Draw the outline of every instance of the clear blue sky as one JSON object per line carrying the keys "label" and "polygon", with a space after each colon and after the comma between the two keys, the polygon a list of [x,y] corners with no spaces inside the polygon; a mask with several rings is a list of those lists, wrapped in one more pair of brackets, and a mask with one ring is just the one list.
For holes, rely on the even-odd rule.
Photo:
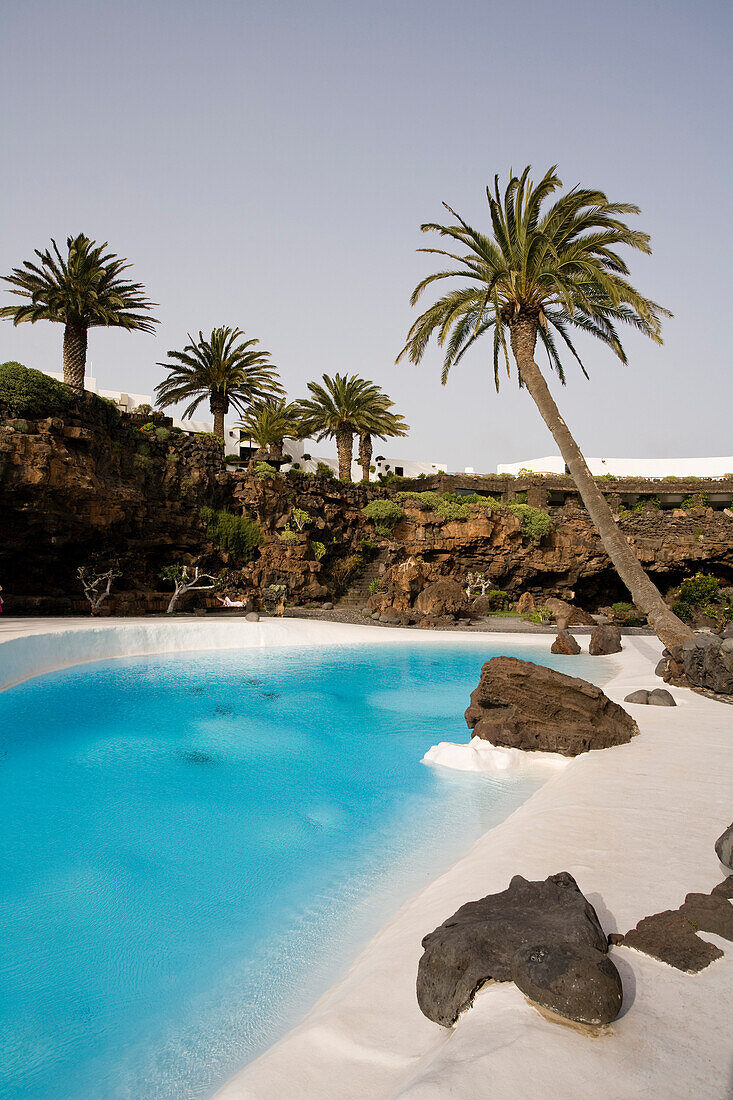
{"label": "clear blue sky", "polygon": [[[393,364],[412,319],[409,293],[431,262],[418,254],[421,221],[440,219],[443,199],[476,223],[486,218],[484,187],[494,175],[532,163],[538,173],[557,162],[563,182],[603,187],[613,199],[638,202],[644,212],[638,223],[652,234],[654,256],[635,259],[631,277],[642,290],[674,311],[662,349],[628,333],[629,366],[624,368],[601,348],[587,347],[590,383],[568,363],[568,387],[555,395],[586,453],[628,456],[718,455],[733,452],[728,321],[731,309],[731,62],[733,6],[727,2],[552,0],[453,0],[229,2],[29,0],[4,7],[1,53],[4,103],[0,124],[3,194],[0,265],[4,274],[50,240],[82,231],[133,261],[133,276],[145,284],[162,322],[156,337],[95,329],[90,335],[90,367],[103,387],[149,392],[162,376],[156,362],[193,332],[220,324],[239,325],[269,348],[293,397],[324,371],[360,372],[384,385],[413,427],[401,454],[486,471],[497,464],[556,450],[530,399],[511,382],[497,398],[488,369],[489,349],[477,350],[441,389],[437,350],[418,368]],[[61,326],[0,323],[0,358],[60,370]]]}

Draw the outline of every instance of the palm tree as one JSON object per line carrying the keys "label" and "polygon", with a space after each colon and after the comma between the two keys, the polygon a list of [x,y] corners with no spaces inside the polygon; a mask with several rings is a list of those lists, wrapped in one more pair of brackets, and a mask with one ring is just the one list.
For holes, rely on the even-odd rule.
{"label": "palm tree", "polygon": [[169,350],[168,357],[176,361],[157,364],[169,370],[168,377],[156,387],[157,403],[162,409],[182,401],[190,401],[184,411],[184,417],[190,417],[207,397],[214,422],[213,429],[215,435],[224,440],[224,419],[231,406],[242,414],[255,401],[281,396],[285,391],[279,382],[277,369],[269,360],[269,352],[258,349],[256,339],[243,339],[245,333],[238,328],[220,327],[213,330],[207,339],[200,330],[197,342],[188,334],[189,342],[182,351]]}
{"label": "palm tree", "polygon": [[127,282],[119,276],[132,265],[111,253],[104,253],[108,243],[100,245],[81,234],[67,239],[68,256],[64,258],[53,239],[51,243],[53,252],[34,250],[40,263],[26,261],[3,279],[14,288],[11,293],[28,300],[27,304],[2,307],[0,316],[12,319],[15,324],[48,320],[64,324],[63,359],[64,381],[79,395],[83,394],[87,351],[87,334],[90,327],[122,327],[126,329],[153,332],[157,320],[147,313],[154,304],[145,297],[143,284]]}
{"label": "palm tree", "polygon": [[298,409],[301,420],[301,433],[303,437],[313,436],[319,441],[325,438],[336,438],[338,453],[339,477],[345,481],[351,481],[351,471],[354,435],[369,430],[369,417],[385,409],[385,396],[377,385],[356,375],[344,376],[337,373],[333,378],[323,374],[323,386],[313,381],[307,385],[312,396],[299,402]]}
{"label": "palm tree", "polygon": [[557,337],[586,372],[570,336],[573,329],[592,335],[609,347],[623,363],[627,361],[616,327],[626,323],[661,344],[661,318],[670,312],[642,296],[627,280],[628,268],[616,248],[623,245],[650,254],[649,235],[629,227],[622,218],[640,211],[632,204],[611,203],[603,192],[574,187],[547,206],[545,202],[562,185],[553,166],[536,186],[529,178],[529,166],[519,177],[512,175],[502,196],[496,176],[493,191],[486,189],[491,225],[489,234],[474,229],[446,204],[454,222],[447,225],[428,223],[421,228],[454,242],[445,249],[431,248],[420,250],[450,259],[450,268],[425,277],[414,290],[411,301],[414,306],[426,288],[439,279],[468,278],[471,283],[450,290],[415,320],[401,354],[418,364],[433,334],[445,351],[441,381],[445,384],[450,370],[483,335],[492,333],[494,379],[498,391],[501,360],[510,374],[509,346],[513,355],[520,385],[527,388],[556,442],[610,558],[637,605],[668,648],[682,643],[692,632],[669,610],[620,530],[553,398],[533,355],[538,339],[547,354],[549,367],[565,382]]}
{"label": "palm tree", "polygon": [[362,482],[369,482],[372,455],[373,453],[372,440],[374,436],[383,439],[406,436],[409,431],[409,426],[402,416],[391,411],[395,404],[383,393],[383,407],[379,408],[376,404],[369,414],[364,427],[360,430],[359,441],[359,463],[362,469]]}
{"label": "palm tree", "polygon": [[246,436],[257,444],[258,450],[253,457],[252,463],[269,458],[275,461],[282,460],[283,444],[284,438],[297,439],[300,434],[300,423],[297,404],[288,403],[282,398],[273,398],[253,404],[239,423],[235,426],[244,432]]}

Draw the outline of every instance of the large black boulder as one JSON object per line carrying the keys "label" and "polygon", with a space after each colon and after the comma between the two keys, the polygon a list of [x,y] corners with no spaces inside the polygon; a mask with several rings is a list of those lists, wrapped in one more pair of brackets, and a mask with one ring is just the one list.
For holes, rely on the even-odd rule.
{"label": "large black boulder", "polygon": [[417,979],[417,998],[420,1009],[428,1018],[446,1027],[453,1025],[460,1013],[470,1006],[478,989],[489,980],[512,981],[514,957],[519,950],[540,945],[552,949],[562,945],[588,949],[607,954],[607,940],[593,907],[586,899],[569,873],[562,872],[542,881],[529,881],[518,875],[513,877],[507,890],[466,904],[422,940],[424,952],[419,964]]}

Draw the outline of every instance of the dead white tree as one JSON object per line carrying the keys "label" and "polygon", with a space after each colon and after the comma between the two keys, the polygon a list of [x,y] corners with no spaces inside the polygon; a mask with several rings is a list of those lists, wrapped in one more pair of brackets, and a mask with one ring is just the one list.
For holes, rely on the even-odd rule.
{"label": "dead white tree", "polygon": [[97,615],[103,603],[110,595],[112,581],[122,574],[113,568],[103,573],[99,573],[88,566],[81,566],[76,570],[84,590],[84,594],[91,605],[91,615]]}
{"label": "dead white tree", "polygon": [[470,600],[473,589],[479,590],[483,597],[486,593],[487,589],[489,589],[491,584],[490,580],[482,573],[469,573],[466,577],[466,594]]}
{"label": "dead white tree", "polygon": [[[217,585],[216,578],[208,574],[200,573],[197,565],[192,576],[187,565],[175,565],[164,568],[160,575],[173,583],[175,589],[165,614],[170,614],[174,611],[177,604],[186,594],[192,591],[204,591],[214,589]],[[211,583],[199,583],[207,580]]]}

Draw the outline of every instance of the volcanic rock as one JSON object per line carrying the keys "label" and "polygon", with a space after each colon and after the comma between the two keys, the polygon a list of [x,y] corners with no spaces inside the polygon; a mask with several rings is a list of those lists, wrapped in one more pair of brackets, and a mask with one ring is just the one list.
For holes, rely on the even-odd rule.
{"label": "volcanic rock", "polygon": [[631,693],[624,698],[624,702],[640,705],[647,705],[649,701],[649,691],[645,689],[640,689]]}
{"label": "volcanic rock", "polygon": [[721,863],[729,869],[733,869],[733,822],[721,835],[715,843],[715,850]]}
{"label": "volcanic rock", "polygon": [[561,629],[570,626],[576,626],[585,625],[595,627],[596,623],[592,616],[583,610],[574,606],[566,601],[551,597],[545,601],[545,605],[552,613],[557,624]]}
{"label": "volcanic rock", "polygon": [[447,615],[454,615],[465,610],[467,603],[467,597],[465,591],[457,581],[447,579],[443,579],[427,586],[421,591],[415,602],[415,609],[421,614],[437,618]]}
{"label": "volcanic rock", "polygon": [[489,980],[512,981],[513,961],[518,950],[540,944],[554,948],[565,944],[606,953],[607,941],[595,912],[569,873],[563,872],[542,881],[528,881],[521,876],[514,876],[506,890],[466,904],[422,940],[424,952],[419,964],[417,979],[417,998],[420,1009],[428,1018],[446,1027],[454,1024],[460,1013],[470,1006],[478,989]]}
{"label": "volcanic rock", "polygon": [[650,705],[673,707],[677,705],[675,700],[669,691],[659,688],[655,688],[649,692],[647,703]]}
{"label": "volcanic rock", "polygon": [[581,649],[575,638],[571,635],[567,629],[561,629],[551,647],[551,654],[575,655],[580,653]]}
{"label": "volcanic rock", "polygon": [[471,695],[471,703],[465,713],[466,722],[473,734],[496,745],[531,750],[558,752],[568,757],[587,751],[627,743],[639,731],[636,723],[626,711],[607,697],[600,688],[581,679],[568,676],[545,667],[511,657],[497,656],[483,665],[479,684]]}
{"label": "volcanic rock", "polygon": [[568,1019],[585,1024],[598,1025],[611,1023],[618,1015],[622,1005],[623,991],[619,973],[607,954],[595,948],[565,943],[556,943],[524,947],[517,951],[512,962],[512,978],[519,989],[533,1002]]}
{"label": "volcanic rock", "polygon": [[536,608],[534,599],[531,593],[526,590],[519,598],[516,607],[516,609],[519,614],[527,614],[535,611]]}
{"label": "volcanic rock", "polygon": [[589,653],[592,655],[606,655],[621,651],[621,634],[620,629],[616,626],[609,624],[607,625],[596,626],[591,635],[589,646]]}
{"label": "volcanic rock", "polygon": [[733,639],[729,638],[724,639],[717,635],[700,632],[684,642],[681,651],[681,660],[686,678],[693,685],[721,694],[733,694]]}

